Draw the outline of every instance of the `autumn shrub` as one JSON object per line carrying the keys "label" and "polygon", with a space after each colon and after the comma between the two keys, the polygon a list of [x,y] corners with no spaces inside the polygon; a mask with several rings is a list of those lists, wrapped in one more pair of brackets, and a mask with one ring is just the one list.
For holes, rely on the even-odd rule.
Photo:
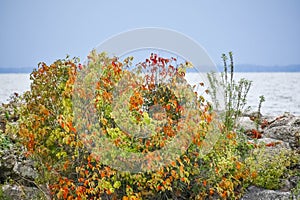
{"label": "autumn shrub", "polygon": [[262,147],[254,150],[252,156],[246,159],[246,163],[249,167],[250,171],[251,171],[257,175],[253,180],[253,184],[260,187],[270,189],[279,189],[285,184],[282,180],[288,176],[290,172],[289,168],[293,167],[299,161],[299,157],[293,152],[289,150],[283,149],[280,151],[275,153],[275,152],[271,153],[266,151],[268,150],[264,148],[266,147]]}
{"label": "autumn shrub", "polygon": [[243,116],[243,114],[249,111],[250,107],[247,107],[247,96],[252,82],[243,78],[237,81],[234,78],[234,69],[233,56],[232,52],[229,52],[229,65],[228,62],[228,58],[225,53],[222,56],[224,66],[224,70],[221,73],[222,80],[220,81],[216,78],[217,74],[215,73],[208,73],[208,77],[211,87],[210,94],[216,105],[220,102],[216,95],[218,89],[223,90],[225,98],[225,105],[224,130],[223,128],[224,133],[233,132],[237,135],[235,140],[237,153],[240,157],[244,166],[246,167],[248,176],[250,174],[249,181],[245,183],[244,188],[249,184],[255,185],[259,187],[270,189],[279,189],[284,186],[284,179],[286,179],[290,176],[299,176],[298,172],[293,168],[299,164],[299,154],[295,151],[283,148],[271,149],[278,144],[274,143],[264,144],[265,143],[259,144],[257,140],[261,138],[262,134],[257,130],[261,122],[261,115],[260,113],[262,104],[265,100],[263,95],[259,97],[258,112],[253,118],[256,128],[251,131],[252,135],[249,137],[245,135],[244,128],[239,123],[239,118]]}
{"label": "autumn shrub", "polygon": [[[88,62],[84,65],[80,64],[78,58],[57,60],[49,66],[44,63],[40,63],[37,69],[31,73],[31,89],[22,96],[24,102],[19,111],[20,118],[16,132],[21,143],[26,147],[28,156],[35,160],[39,176],[36,182],[47,186],[52,199],[175,199],[180,197],[188,199],[208,199],[212,198],[235,199],[239,198],[256,175],[245,162],[245,157],[254,146],[239,139],[236,133],[220,124],[215,124],[216,115],[210,103],[205,101],[203,97],[192,91],[192,87],[186,83],[185,78],[186,68],[191,67],[191,63],[174,64],[174,58],[162,58],[154,54],[144,61],[138,64],[133,71],[128,68],[133,58],[129,57],[123,61],[109,57],[104,53],[99,54],[94,51],[88,56]],[[207,137],[211,137],[217,142],[210,147],[209,151],[203,151],[209,146]],[[105,144],[117,147],[115,151],[109,152],[103,150]],[[144,161],[140,163],[138,159],[129,156],[139,154]],[[178,147],[177,141],[183,142],[183,150]],[[163,160],[159,160],[168,153],[172,155]],[[158,155],[154,152],[164,149],[163,153]],[[122,165],[118,165],[120,158],[127,158],[121,161]],[[143,130],[147,130],[147,135],[143,135]],[[173,156],[173,152],[181,154]],[[185,133],[180,135],[182,128]],[[99,152],[94,148],[102,150]]]}

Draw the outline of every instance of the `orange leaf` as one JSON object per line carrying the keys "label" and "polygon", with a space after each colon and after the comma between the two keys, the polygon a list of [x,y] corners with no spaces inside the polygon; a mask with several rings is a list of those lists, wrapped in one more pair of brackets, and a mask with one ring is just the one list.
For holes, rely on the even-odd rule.
{"label": "orange leaf", "polygon": [[170,104],[167,104],[166,106],[166,110],[170,110],[171,108]]}
{"label": "orange leaf", "polygon": [[174,168],[176,166],[176,162],[174,161],[172,161],[171,164]]}
{"label": "orange leaf", "polygon": [[108,195],[112,194],[112,191],[110,190],[106,190],[106,192]]}
{"label": "orange leaf", "polygon": [[180,172],[183,172],[184,170],[183,166],[181,164],[180,168]]}
{"label": "orange leaf", "polygon": [[240,162],[236,162],[236,167],[238,170],[241,169],[241,163]]}
{"label": "orange leaf", "polygon": [[251,175],[252,178],[256,178],[257,176],[257,172],[252,172]]}
{"label": "orange leaf", "polygon": [[222,194],[222,196],[221,194],[222,198],[226,198],[227,194],[227,193],[226,189]]}
{"label": "orange leaf", "polygon": [[64,188],[63,191],[63,198],[66,199],[67,199],[68,194],[69,192],[68,188]]}
{"label": "orange leaf", "polygon": [[158,191],[162,189],[162,186],[160,185],[158,185],[157,188]]}

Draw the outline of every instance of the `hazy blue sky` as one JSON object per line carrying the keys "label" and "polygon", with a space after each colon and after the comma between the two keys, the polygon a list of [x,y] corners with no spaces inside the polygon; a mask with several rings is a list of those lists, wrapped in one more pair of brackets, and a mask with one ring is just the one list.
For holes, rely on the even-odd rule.
{"label": "hazy blue sky", "polygon": [[169,0],[153,0],[149,1],[139,0],[81,0],[0,0],[0,67],[36,67],[38,62],[44,61],[50,64],[56,59],[63,58],[68,54],[72,56],[78,56],[83,60],[90,50],[109,37],[118,33],[135,28],[148,27],[163,27],[176,30],[191,37],[204,47],[212,58],[217,64],[221,63],[220,57],[223,52],[234,51],[236,63],[242,64],[277,65],[300,64],[300,0],[294,0],[209,0],[205,1],[197,0]]}

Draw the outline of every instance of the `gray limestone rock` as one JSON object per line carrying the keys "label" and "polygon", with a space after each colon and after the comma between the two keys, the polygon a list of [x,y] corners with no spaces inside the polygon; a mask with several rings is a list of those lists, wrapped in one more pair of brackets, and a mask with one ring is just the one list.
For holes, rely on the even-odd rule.
{"label": "gray limestone rock", "polygon": [[263,132],[265,137],[271,138],[283,141],[289,143],[290,147],[293,149],[299,149],[300,147],[300,118],[298,117],[292,117],[288,116],[290,117],[285,117],[274,122],[269,125],[269,126],[265,128]]}
{"label": "gray limestone rock", "polygon": [[300,199],[300,195],[294,195],[290,192],[281,191],[277,190],[270,190],[261,188],[254,186],[250,186],[247,191],[241,199],[242,200],[283,200]]}
{"label": "gray limestone rock", "polygon": [[241,128],[246,132],[252,130],[252,129],[256,129],[256,125],[254,121],[253,121],[248,117],[241,117],[238,119],[238,123]]}
{"label": "gray limestone rock", "polygon": [[49,199],[49,198],[45,196],[43,192],[37,188],[33,187],[29,187],[17,185],[11,185],[7,184],[2,186],[3,197],[6,197],[7,199],[20,200],[36,200],[34,199],[44,200]]}

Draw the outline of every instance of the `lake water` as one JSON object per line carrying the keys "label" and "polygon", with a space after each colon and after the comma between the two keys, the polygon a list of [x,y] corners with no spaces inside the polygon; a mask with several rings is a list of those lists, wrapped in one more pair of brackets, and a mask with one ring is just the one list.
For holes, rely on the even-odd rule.
{"label": "lake water", "polygon": [[12,74],[14,73],[6,74],[1,74],[0,72],[0,86],[1,84],[0,91],[0,103],[4,103],[8,102],[9,97],[15,92],[19,94],[21,94],[25,91],[29,90],[30,86],[30,75],[28,74]]}
{"label": "lake water", "polygon": [[[263,115],[279,115],[285,112],[289,112],[295,115],[300,116],[300,73],[235,73],[235,79],[245,78],[254,81],[248,95],[248,105],[251,106],[253,111],[256,111],[259,101],[259,96],[264,95],[266,101],[262,105],[261,111]],[[29,90],[30,86],[29,74],[0,74],[0,82],[1,86],[0,91],[0,103],[7,102],[9,96],[15,92],[20,94],[27,90]],[[193,78],[194,81],[198,79]]]}
{"label": "lake water", "polygon": [[236,73],[237,79],[242,77],[253,81],[252,86],[249,92],[248,99],[249,105],[253,107],[257,110],[258,105],[259,101],[259,96],[263,95],[265,98],[265,102],[263,102],[261,112],[265,115],[279,115],[285,112],[289,112],[295,115],[300,116],[300,73]]}

